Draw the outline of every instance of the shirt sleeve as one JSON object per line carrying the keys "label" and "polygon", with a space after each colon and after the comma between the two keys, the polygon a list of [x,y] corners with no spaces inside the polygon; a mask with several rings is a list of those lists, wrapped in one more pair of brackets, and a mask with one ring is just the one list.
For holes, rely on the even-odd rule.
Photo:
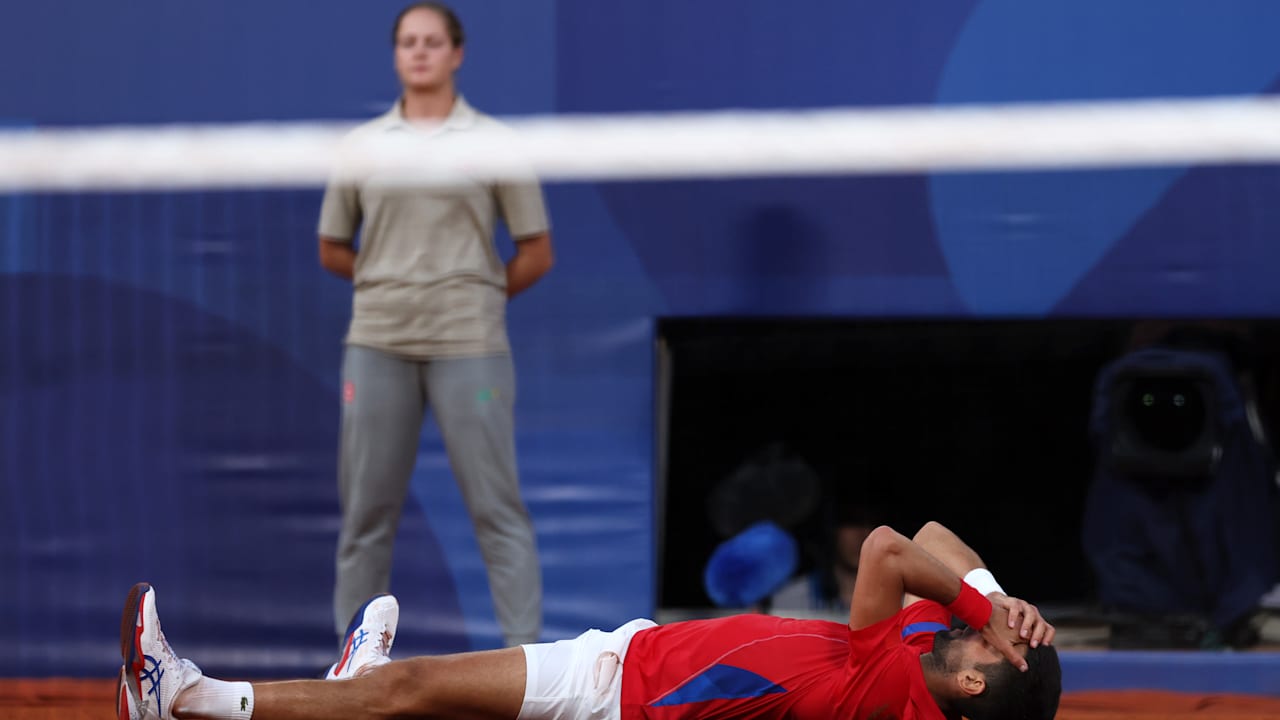
{"label": "shirt sleeve", "polygon": [[329,183],[324,193],[318,226],[318,235],[349,243],[353,241],[362,217],[359,200],[359,190],[353,183],[334,180]]}
{"label": "shirt sleeve", "polygon": [[850,655],[847,667],[848,683],[861,708],[885,707],[885,717],[912,718],[912,709],[917,695],[928,692],[920,664],[921,649],[902,639],[904,611],[862,629],[850,631]]}
{"label": "shirt sleeve", "polygon": [[529,178],[516,181],[499,183],[495,189],[498,210],[512,238],[518,240],[541,234],[549,230],[549,221],[541,186],[536,179]]}
{"label": "shirt sleeve", "polygon": [[868,626],[857,630],[850,630],[849,641],[849,651],[851,660],[855,666],[862,663],[886,650],[901,646],[899,617],[903,614],[899,613]]}
{"label": "shirt sleeve", "polygon": [[[517,241],[548,232],[550,228],[549,218],[540,181],[530,163],[519,158],[510,158],[521,171],[491,186],[496,203],[497,212],[512,239]],[[517,132],[504,123],[486,117],[484,127],[487,131],[510,135]]]}
{"label": "shirt sleeve", "polygon": [[951,614],[941,604],[927,600],[920,600],[907,606],[895,616],[903,642],[909,645],[921,647],[926,651],[933,649],[934,635],[939,631],[950,629]]}
{"label": "shirt sleeve", "polygon": [[[338,164],[333,168],[324,193],[317,230],[318,234],[331,239],[352,244],[362,220],[362,211],[360,201],[360,188],[349,169],[339,160]],[[346,135],[342,140],[341,147],[345,148],[362,136],[360,129]],[[339,153],[340,158],[345,154]]]}

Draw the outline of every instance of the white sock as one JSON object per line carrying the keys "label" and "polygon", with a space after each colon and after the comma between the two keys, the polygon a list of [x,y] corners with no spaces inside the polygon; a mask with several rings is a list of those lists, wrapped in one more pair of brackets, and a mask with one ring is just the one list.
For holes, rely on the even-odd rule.
{"label": "white sock", "polygon": [[233,682],[218,680],[205,676],[184,693],[182,705],[183,709],[189,712],[229,720],[250,720],[253,712],[254,696],[252,684],[245,682]]}

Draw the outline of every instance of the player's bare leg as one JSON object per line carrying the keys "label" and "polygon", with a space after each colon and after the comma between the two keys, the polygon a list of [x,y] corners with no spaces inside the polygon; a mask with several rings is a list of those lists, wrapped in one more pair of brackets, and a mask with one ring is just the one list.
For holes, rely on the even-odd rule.
{"label": "player's bare leg", "polygon": [[[348,680],[305,680],[254,684],[256,700],[253,720],[349,720],[353,718],[465,718],[477,720],[516,720],[523,702],[526,672],[524,650],[516,648],[444,656],[410,658],[379,666],[364,675]],[[174,717],[180,720],[224,720],[220,718],[185,713],[180,696],[175,704]]]}
{"label": "player's bare leg", "polygon": [[152,586],[140,582],[131,590],[125,604],[121,628],[122,667],[116,696],[118,720],[348,720],[352,718],[467,718],[471,720],[516,720],[524,701],[526,669],[525,651],[520,647],[444,656],[424,656],[391,663],[385,655],[394,637],[397,609],[390,595],[371,599],[354,617],[342,658],[329,670],[328,679],[262,683],[228,682],[204,676],[196,665],[174,653],[161,629]]}

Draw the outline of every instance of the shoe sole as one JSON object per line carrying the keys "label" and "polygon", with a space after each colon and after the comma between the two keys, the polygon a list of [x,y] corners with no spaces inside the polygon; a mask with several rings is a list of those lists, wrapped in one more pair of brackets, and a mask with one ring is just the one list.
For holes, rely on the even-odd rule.
{"label": "shoe sole", "polygon": [[[119,685],[124,687],[125,691],[130,693],[137,704],[141,706],[141,690],[138,676],[145,668],[145,658],[138,651],[142,629],[138,622],[138,614],[146,595],[152,589],[148,583],[143,582],[135,584],[128,594],[123,610],[121,622],[121,655],[124,665]],[[128,713],[127,699],[121,697],[118,686],[117,699],[117,709],[120,720],[130,720]],[[125,701],[123,708],[121,700]]]}
{"label": "shoe sole", "polygon": [[117,679],[116,693],[117,709],[117,716],[118,720],[132,720],[132,716],[129,710],[129,691],[127,687],[125,678],[127,673],[124,667],[122,667]]}

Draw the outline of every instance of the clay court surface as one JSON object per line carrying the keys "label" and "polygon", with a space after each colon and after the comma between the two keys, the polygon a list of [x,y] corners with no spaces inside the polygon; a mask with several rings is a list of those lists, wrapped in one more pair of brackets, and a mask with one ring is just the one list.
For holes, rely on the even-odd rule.
{"label": "clay court surface", "polygon": [[[1280,717],[1280,698],[1225,694],[1201,694],[1135,690],[1131,691],[1089,691],[1064,694],[1058,720],[1120,720],[1124,719],[1153,720],[1164,718],[1175,720],[1274,720]],[[113,703],[114,679],[0,679],[0,717],[4,720],[115,720]]]}

